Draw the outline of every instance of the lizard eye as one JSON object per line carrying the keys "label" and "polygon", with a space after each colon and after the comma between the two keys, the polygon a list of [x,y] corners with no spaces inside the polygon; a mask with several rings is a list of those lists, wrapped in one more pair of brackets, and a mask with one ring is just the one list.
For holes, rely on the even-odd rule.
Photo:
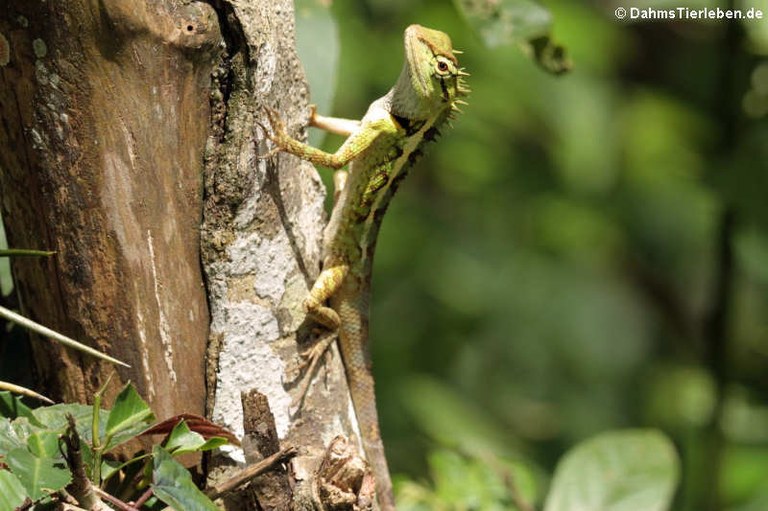
{"label": "lizard eye", "polygon": [[450,70],[450,67],[447,61],[439,57],[436,64],[436,69],[438,73],[442,75],[449,74]]}

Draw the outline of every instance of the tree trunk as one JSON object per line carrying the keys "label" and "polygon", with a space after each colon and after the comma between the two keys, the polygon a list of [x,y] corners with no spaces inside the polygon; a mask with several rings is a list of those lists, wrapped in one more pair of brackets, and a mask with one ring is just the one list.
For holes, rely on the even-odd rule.
{"label": "tree trunk", "polygon": [[261,105],[277,109],[294,134],[306,123],[308,92],[294,48],[293,12],[290,0],[179,2],[172,0],[9,0],[0,14],[0,181],[3,215],[10,247],[55,250],[51,259],[14,259],[13,272],[24,315],[129,363],[131,368],[115,368],[41,339],[33,339],[38,390],[58,400],[88,402],[114,371],[108,398],[127,380],[132,380],[160,419],[182,412],[204,413],[242,436],[244,419],[239,394],[249,390],[265,396],[281,443],[303,448],[292,464],[296,480],[308,482],[332,437],[353,432],[354,420],[340,358],[335,350],[320,369],[298,415],[296,403],[297,330],[303,343],[311,336],[302,326],[301,302],[319,269],[324,189],[313,167],[288,156],[259,159],[269,146],[256,123]]}
{"label": "tree trunk", "polygon": [[[293,471],[298,482],[310,483],[331,439],[340,434],[351,435],[355,422],[340,356],[334,347],[324,366],[311,378],[315,381],[298,414],[297,345],[310,343],[311,332],[305,327],[302,302],[319,271],[324,214],[323,205],[325,191],[314,167],[291,156],[279,155],[266,160],[259,157],[271,148],[258,124],[264,106],[278,111],[292,133],[298,133],[308,120],[308,92],[303,72],[295,52],[294,15],[290,0],[229,1],[224,8],[224,35],[228,47],[218,75],[220,93],[214,103],[214,127],[207,151],[203,236],[203,258],[208,286],[211,321],[208,372],[208,411],[213,420],[243,435],[243,426],[254,419],[243,415],[241,392],[254,390],[266,396],[279,438],[286,444],[302,447],[302,455],[294,460]],[[298,499],[309,493],[308,485],[297,485]],[[250,461],[269,454],[245,451]]]}
{"label": "tree trunk", "polygon": [[[0,30],[10,55],[0,70],[2,115],[0,158],[3,214],[10,247],[55,250],[52,259],[16,259],[12,267],[24,314],[129,363],[130,369],[119,368],[111,386],[112,392],[130,378],[160,417],[204,409],[205,389],[200,377],[204,364],[208,314],[199,261],[199,226],[201,211],[203,146],[208,132],[209,105],[207,91],[214,53],[220,38],[216,14],[209,5],[197,3],[175,8],[175,2],[86,1],[38,2],[12,0],[0,14]],[[32,340],[40,390],[63,401],[88,401],[115,368],[40,339]]]}

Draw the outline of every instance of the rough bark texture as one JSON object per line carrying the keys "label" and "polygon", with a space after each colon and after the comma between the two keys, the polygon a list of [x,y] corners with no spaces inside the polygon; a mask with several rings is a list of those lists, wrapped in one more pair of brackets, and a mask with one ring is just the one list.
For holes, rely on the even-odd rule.
{"label": "rough bark texture", "polygon": [[[340,358],[336,350],[319,372],[299,414],[291,414],[296,411],[296,386],[289,381],[296,376],[297,344],[308,340],[309,334],[300,327],[305,318],[301,303],[318,272],[322,234],[324,189],[314,168],[292,156],[281,155],[265,160],[258,157],[271,147],[256,123],[263,105],[277,110],[293,132],[298,134],[308,119],[308,93],[302,69],[295,53],[293,5],[289,0],[228,1],[222,4],[227,52],[218,75],[220,94],[214,106],[215,126],[209,143],[206,170],[203,252],[211,314],[211,339],[208,370],[209,412],[213,420],[242,435],[244,418],[240,398],[241,392],[255,390],[266,397],[281,443],[301,447],[301,455],[293,461],[293,470],[298,482],[310,482],[329,442],[338,435],[352,433],[354,420]],[[310,491],[300,484],[295,493],[300,500]]]}
{"label": "rough bark texture", "polygon": [[[12,247],[56,250],[52,259],[16,259],[13,271],[26,315],[129,363],[131,369],[119,369],[111,390],[130,378],[160,417],[206,409],[211,418],[242,436],[244,421],[240,392],[253,390],[263,396],[280,443],[301,448],[292,465],[296,509],[313,492],[309,485],[331,439],[354,432],[354,420],[341,361],[335,348],[318,371],[300,413],[296,413],[297,344],[312,340],[300,304],[319,269],[325,191],[314,168],[284,154],[265,160],[257,158],[270,146],[256,125],[261,105],[276,108],[295,134],[307,121],[308,90],[295,52],[293,6],[289,0],[213,0],[206,2],[163,0],[11,0],[0,14],[0,180],[3,217]],[[38,339],[34,346],[41,391],[68,401],[87,401],[115,369]],[[264,481],[257,487],[262,494],[281,490]],[[220,455],[218,465],[232,462]]]}
{"label": "rough bark texture", "polygon": [[[208,327],[208,314],[199,259],[203,150],[210,123],[208,89],[213,61],[221,43],[218,21],[212,6],[202,3],[183,4],[175,1],[89,0],[47,1],[9,0],[0,11],[0,42],[8,47],[8,59],[0,59],[0,185],[2,189],[2,213],[11,247],[56,250],[52,259],[16,259],[12,266],[24,314],[131,364],[131,369],[116,369],[119,377],[113,379],[112,392],[130,378],[160,418],[181,412],[203,412],[205,393],[202,376]],[[86,402],[115,369],[41,339],[32,339],[40,389],[58,400]]]}

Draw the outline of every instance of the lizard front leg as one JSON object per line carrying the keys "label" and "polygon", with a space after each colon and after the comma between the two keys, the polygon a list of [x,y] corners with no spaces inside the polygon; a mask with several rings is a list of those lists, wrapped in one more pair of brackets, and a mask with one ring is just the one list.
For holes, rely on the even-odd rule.
{"label": "lizard front leg", "polygon": [[[329,153],[299,141],[290,136],[276,111],[265,108],[264,110],[272,127],[271,133],[262,124],[258,123],[267,136],[271,140],[282,150],[318,165],[335,169],[339,169],[356,158],[371,145],[374,140],[384,131],[390,128],[385,119],[376,119],[370,122],[360,123],[335,153]],[[352,125],[346,125],[344,129],[337,130],[345,134]],[[355,121],[343,120],[349,123],[355,123]]]}

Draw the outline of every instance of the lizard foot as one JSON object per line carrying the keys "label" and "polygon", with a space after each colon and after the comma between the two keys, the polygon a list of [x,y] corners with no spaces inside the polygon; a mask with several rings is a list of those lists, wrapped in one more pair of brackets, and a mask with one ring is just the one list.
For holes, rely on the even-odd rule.
{"label": "lizard foot", "polygon": [[286,131],[286,128],[277,111],[263,105],[260,110],[269,122],[270,129],[261,120],[257,119],[254,122],[263,132],[267,139],[273,142],[276,146],[263,155],[258,155],[257,159],[268,159],[283,149],[284,145],[283,141],[290,138]]}
{"label": "lizard foot", "polygon": [[302,361],[299,367],[299,371],[304,374],[300,377],[302,380],[298,389],[297,411],[301,409],[310,385],[312,381],[319,362],[330,346],[335,340],[337,335],[336,332],[326,332],[326,334],[316,341],[313,346],[300,354]]}

